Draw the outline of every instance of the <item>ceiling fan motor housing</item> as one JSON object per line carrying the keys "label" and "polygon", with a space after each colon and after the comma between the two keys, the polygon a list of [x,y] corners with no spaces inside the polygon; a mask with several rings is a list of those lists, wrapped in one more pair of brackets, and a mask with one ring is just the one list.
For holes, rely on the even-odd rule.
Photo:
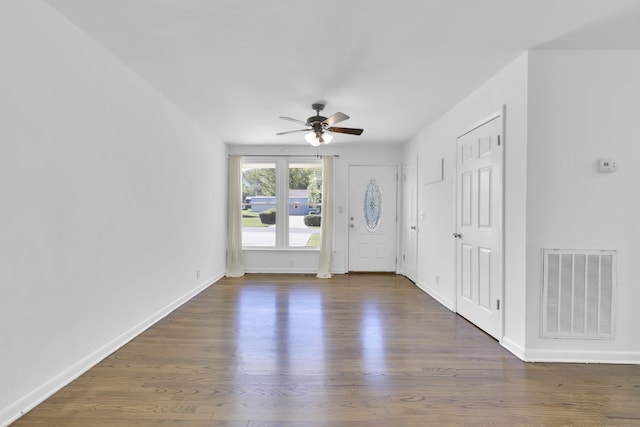
{"label": "ceiling fan motor housing", "polygon": [[307,125],[311,127],[312,127],[317,124],[320,125],[325,119],[326,121],[326,117],[321,116],[317,115],[318,116],[312,116],[307,119]]}
{"label": "ceiling fan motor housing", "polygon": [[307,119],[307,125],[314,128],[312,129],[317,132],[322,131],[321,123],[327,118],[320,115],[320,111],[324,110],[324,104],[320,103],[312,103],[312,109],[316,111],[316,115],[312,116]]}

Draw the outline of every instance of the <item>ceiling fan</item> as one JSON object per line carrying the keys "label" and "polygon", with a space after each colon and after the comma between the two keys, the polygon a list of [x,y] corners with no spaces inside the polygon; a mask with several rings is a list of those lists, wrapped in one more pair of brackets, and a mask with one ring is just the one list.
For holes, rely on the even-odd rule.
{"label": "ceiling fan", "polygon": [[316,115],[308,118],[306,122],[288,117],[280,116],[280,118],[307,126],[307,128],[297,130],[280,132],[275,135],[281,135],[299,132],[307,132],[304,139],[313,146],[318,146],[321,144],[328,144],[334,137],[328,132],[342,133],[356,135],[361,135],[364,129],[353,128],[335,127],[334,124],[347,120],[349,116],[343,113],[339,112],[332,115],[328,118],[320,115],[325,106],[323,103],[314,103],[311,108],[316,111]]}

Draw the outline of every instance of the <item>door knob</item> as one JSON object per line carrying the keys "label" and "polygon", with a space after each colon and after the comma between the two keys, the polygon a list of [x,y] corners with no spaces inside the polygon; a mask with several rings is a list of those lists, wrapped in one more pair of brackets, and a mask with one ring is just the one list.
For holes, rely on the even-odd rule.
{"label": "door knob", "polygon": [[453,233],[453,237],[457,238],[461,238],[463,236],[459,233]]}

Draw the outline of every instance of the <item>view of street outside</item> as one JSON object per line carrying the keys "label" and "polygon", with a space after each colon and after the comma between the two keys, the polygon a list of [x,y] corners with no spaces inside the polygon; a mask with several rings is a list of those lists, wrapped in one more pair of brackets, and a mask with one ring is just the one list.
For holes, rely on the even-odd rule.
{"label": "view of street outside", "polygon": [[[248,225],[249,222],[255,224],[255,221],[245,221],[245,215],[252,219],[252,212],[243,211],[243,217],[242,238],[244,247],[275,247],[275,243],[276,236],[275,225]],[[304,225],[304,216],[296,215],[289,215],[289,247],[319,247],[320,227],[312,227]],[[259,223],[259,216],[256,221]]]}

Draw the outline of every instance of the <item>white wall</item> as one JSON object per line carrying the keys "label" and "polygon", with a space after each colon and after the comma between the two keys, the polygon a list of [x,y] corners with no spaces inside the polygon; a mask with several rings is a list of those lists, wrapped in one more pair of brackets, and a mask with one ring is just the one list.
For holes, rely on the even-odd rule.
{"label": "white wall", "polygon": [[[523,360],[640,363],[640,336],[637,332],[640,317],[636,308],[640,293],[637,283],[640,276],[640,232],[636,219],[640,217],[639,170],[632,163],[640,154],[636,126],[640,111],[640,51],[552,51],[536,50],[525,54],[425,129],[405,146],[404,159],[418,156],[418,209],[426,214],[419,222],[417,285],[449,307],[455,308],[454,243],[451,234],[455,228],[454,172],[455,136],[506,104],[505,185],[505,331],[502,344]],[[612,249],[618,251],[616,337],[612,340],[540,339],[542,270],[541,253],[544,248],[577,249]],[[425,186],[422,182],[423,169],[437,158],[445,158],[444,182]],[[604,174],[597,172],[598,158],[613,158],[619,165],[618,173]]]}
{"label": "white wall", "polygon": [[[506,105],[505,158],[504,180],[505,184],[505,295],[503,307],[507,318],[503,344],[516,354],[523,354],[525,343],[525,254],[526,208],[527,93],[528,56],[524,54],[412,139],[405,147],[404,158],[418,156],[418,210],[424,212],[424,219],[419,219],[417,284],[423,289],[446,306],[453,309],[455,304],[455,242],[451,235],[455,230],[455,193],[454,182],[456,138]],[[425,169],[436,159],[444,158],[444,181],[426,186],[424,182]],[[439,283],[434,279],[439,275]]]}
{"label": "white wall", "polygon": [[[527,208],[527,310],[529,322],[527,326],[527,360],[574,360],[631,362],[640,363],[640,315],[637,306],[640,299],[640,229],[637,222],[640,217],[640,170],[634,162],[640,158],[640,138],[637,133],[640,114],[640,51],[532,51],[530,57],[530,85]],[[614,340],[540,339],[541,253],[543,248],[578,249],[610,249],[618,251],[618,282],[616,336]],[[598,173],[596,160],[609,157],[618,161],[618,172],[610,174]]]}
{"label": "white wall", "polygon": [[[229,153],[241,155],[315,155],[318,151],[322,154],[338,155],[334,162],[335,184],[335,250],[332,271],[336,273],[345,273],[348,269],[348,223],[347,219],[348,207],[348,172],[350,164],[373,164],[396,165],[400,172],[402,149],[401,145],[375,146],[367,145],[366,132],[357,142],[347,146],[342,146],[338,143],[323,147],[319,150],[309,146],[272,146],[268,147],[244,146],[229,146]],[[244,250],[244,260],[246,270],[252,272],[288,272],[311,273],[317,272],[319,251],[256,250]],[[289,266],[292,261],[293,267]]]}
{"label": "white wall", "polygon": [[42,1],[4,0],[0,5],[0,176],[0,425],[6,423],[83,371],[223,273],[226,220],[219,202],[225,198],[226,160],[224,145],[203,131],[159,93]]}

